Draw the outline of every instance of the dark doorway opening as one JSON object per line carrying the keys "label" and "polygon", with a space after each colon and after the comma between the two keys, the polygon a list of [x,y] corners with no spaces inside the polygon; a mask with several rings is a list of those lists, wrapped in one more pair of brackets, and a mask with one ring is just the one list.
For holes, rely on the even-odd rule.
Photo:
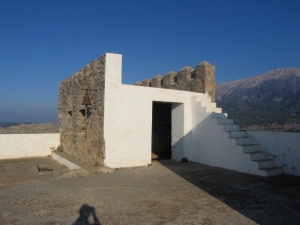
{"label": "dark doorway opening", "polygon": [[172,117],[172,104],[170,103],[163,103],[153,102],[152,113],[152,160],[155,159],[171,159],[171,129],[172,121],[171,123]]}

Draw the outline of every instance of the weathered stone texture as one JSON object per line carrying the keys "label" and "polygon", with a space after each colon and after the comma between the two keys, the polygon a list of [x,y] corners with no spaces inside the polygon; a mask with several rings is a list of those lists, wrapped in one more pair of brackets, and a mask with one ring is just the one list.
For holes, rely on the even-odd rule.
{"label": "weathered stone texture", "polygon": [[216,95],[215,86],[216,86],[215,79],[215,67],[207,62],[205,61],[204,61],[197,65],[195,70],[194,71],[194,78],[195,82],[194,89],[193,91],[198,92],[208,93],[214,103],[216,99]]}
{"label": "weathered stone texture", "polygon": [[151,79],[147,79],[141,82],[141,86],[144,86],[151,87]]}
{"label": "weathered stone texture", "polygon": [[137,82],[133,85],[142,86],[163,88],[179,90],[195,92],[202,93],[208,93],[212,101],[215,102],[216,98],[215,85],[216,87],[215,80],[215,67],[207,62],[203,61],[194,69],[188,66],[182,68],[178,73],[171,71],[164,75],[163,78],[160,74],[152,79],[147,79],[142,82]]}
{"label": "weathered stone texture", "polygon": [[163,78],[163,87],[169,89],[176,89],[177,83],[177,73],[173,71],[169,71],[171,72],[166,73]]}
{"label": "weathered stone texture", "polygon": [[[88,64],[80,70],[72,75],[67,79],[60,83],[59,104],[59,121],[61,137],[61,142],[63,146],[64,152],[92,166],[100,165],[104,165],[105,153],[105,144],[103,136],[104,114],[104,103],[105,59],[105,55],[96,60],[95,60]],[[91,105],[87,106],[87,116],[85,116],[85,107],[82,103],[85,92],[83,89],[91,89],[88,91],[91,101]]]}
{"label": "weathered stone texture", "polygon": [[187,66],[183,68],[177,73],[177,90],[184,90],[191,91],[190,84],[191,78],[191,74],[194,68],[190,67]]}
{"label": "weathered stone texture", "polygon": [[151,81],[151,87],[162,87],[163,83],[162,85],[163,76],[159,75],[155,76]]}

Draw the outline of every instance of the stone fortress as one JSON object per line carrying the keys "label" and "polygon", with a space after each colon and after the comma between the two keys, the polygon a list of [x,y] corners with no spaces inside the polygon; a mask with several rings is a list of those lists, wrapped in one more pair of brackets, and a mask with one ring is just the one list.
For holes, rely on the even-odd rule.
{"label": "stone fortress", "polygon": [[186,66],[177,73],[173,71],[169,72],[164,76],[159,75],[131,85],[122,84],[122,56],[118,54],[107,53],[96,60],[91,62],[59,84],[59,113],[60,137],[64,152],[92,166],[104,166],[114,168],[124,167],[143,166],[150,164],[154,154],[155,158],[169,158],[180,161],[183,157],[191,161],[228,169],[264,176],[270,176],[279,174],[283,172],[281,167],[274,164],[273,160],[268,158],[266,153],[262,152],[259,145],[250,137],[229,119],[215,103],[216,96],[215,89],[215,67],[205,61],[196,66],[195,69]]}
{"label": "stone fortress", "polygon": [[[92,166],[100,165],[104,167],[105,147],[103,133],[104,110],[105,64],[105,56],[101,56],[98,60],[94,60],[88,64],[69,78],[60,83],[59,102],[59,119],[61,139],[65,153],[73,156]],[[142,82],[137,82],[133,85],[140,86],[163,88],[196,92],[203,93],[208,93],[213,102],[215,102],[215,67],[204,61],[197,66],[194,71],[193,67],[186,66],[177,73],[173,71],[168,72],[165,76],[158,75],[151,79],[147,79]],[[88,106],[87,112],[89,119],[85,121],[85,105],[82,105],[85,89],[89,89],[89,96],[92,104]],[[162,142],[164,140],[159,140],[157,144]]]}

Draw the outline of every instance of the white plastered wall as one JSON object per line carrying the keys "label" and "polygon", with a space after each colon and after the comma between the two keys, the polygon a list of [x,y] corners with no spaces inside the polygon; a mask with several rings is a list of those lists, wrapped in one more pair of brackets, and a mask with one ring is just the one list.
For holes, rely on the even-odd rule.
{"label": "white plastered wall", "polygon": [[208,165],[237,171],[242,172],[264,176],[266,176],[265,172],[258,169],[258,164],[250,160],[250,154],[243,153],[243,146],[236,146],[236,139],[229,138],[229,132],[223,132],[223,126],[218,124],[216,119],[213,119],[211,113],[207,113],[204,108],[200,106],[200,103],[195,101],[194,98],[193,103],[192,117],[193,119],[192,125],[193,124],[192,132],[193,144],[190,158],[194,160],[193,161],[202,163]]}
{"label": "white plastered wall", "polygon": [[260,145],[262,151],[267,153],[274,161],[276,166],[282,166],[285,174],[288,174],[300,176],[300,133],[282,132],[255,131],[247,131],[247,136],[254,138],[256,142]]}
{"label": "white plastered wall", "polygon": [[105,160],[105,165],[112,168],[121,167],[130,167],[147,165],[151,163],[152,109],[152,105],[154,101],[159,102],[167,102],[172,103],[172,159],[180,160],[185,156],[191,161],[222,168],[264,176],[267,174],[263,171],[258,169],[258,163],[250,160],[250,155],[243,153],[243,147],[236,145],[236,139],[229,138],[229,132],[223,132],[223,125],[218,125],[216,119],[213,119],[211,113],[207,113],[205,108],[201,107],[201,103],[196,101],[196,97],[203,98],[204,94],[191,92],[149,87],[129,85],[125,85],[121,84],[122,69],[122,55],[107,53],[106,56],[104,118]]}
{"label": "white plastered wall", "polygon": [[47,156],[52,154],[52,151],[56,149],[60,142],[60,133],[52,133],[48,134],[0,134],[0,159],[24,158],[28,157],[32,157]]}
{"label": "white plastered wall", "polygon": [[[106,53],[106,60],[105,83],[104,121],[105,154],[105,162],[106,166],[115,168],[118,167],[130,167],[151,164],[151,146],[152,124],[152,105],[153,101],[169,102],[174,103],[172,106],[172,142],[173,146],[177,146],[172,148],[172,158],[178,160],[184,156],[184,152],[190,149],[191,143],[185,135],[191,130],[191,98],[201,94],[197,93],[157,88],[128,85],[121,84],[121,80],[122,56],[118,54],[114,54]],[[178,147],[177,143],[178,141],[183,148]]]}

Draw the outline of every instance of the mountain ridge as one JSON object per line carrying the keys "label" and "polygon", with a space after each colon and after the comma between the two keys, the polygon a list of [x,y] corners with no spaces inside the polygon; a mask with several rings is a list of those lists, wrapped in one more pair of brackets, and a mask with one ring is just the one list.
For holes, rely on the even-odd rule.
{"label": "mountain ridge", "polygon": [[274,79],[278,79],[282,77],[282,76],[286,76],[291,74],[300,77],[300,68],[296,68],[295,67],[291,68],[286,68],[274,69],[248,78],[244,78],[229,82],[223,82],[218,84],[218,85],[227,84],[233,84],[243,82],[246,80],[253,80],[257,79],[264,80],[264,79],[268,80],[272,78]]}
{"label": "mountain ridge", "polygon": [[217,101],[217,105],[221,107],[234,119],[241,123],[242,127],[252,126],[257,124],[266,125],[277,123],[283,126],[293,120],[295,124],[300,118],[300,68],[285,68],[281,69],[275,69],[253,77],[241,79],[234,81],[221,83],[216,85]]}

